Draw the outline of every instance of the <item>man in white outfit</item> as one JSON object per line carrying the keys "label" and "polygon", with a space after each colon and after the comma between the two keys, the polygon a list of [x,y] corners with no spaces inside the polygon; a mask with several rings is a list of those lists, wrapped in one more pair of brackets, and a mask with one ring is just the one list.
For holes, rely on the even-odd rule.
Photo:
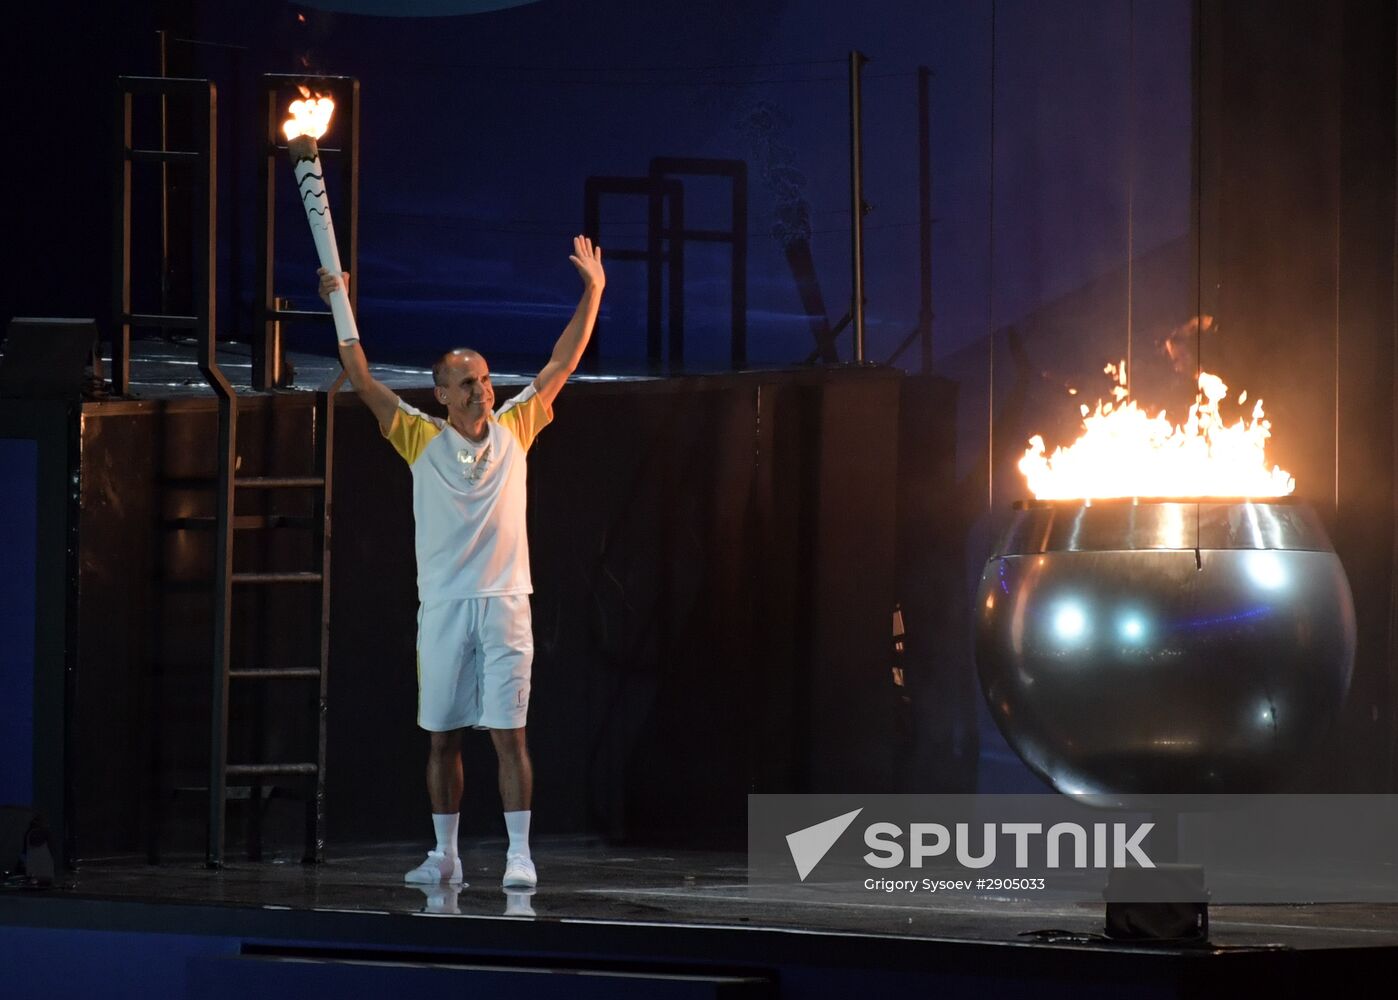
{"label": "man in white outfit", "polygon": [[[488,364],[480,354],[465,347],[446,352],[433,366],[435,398],[446,408],[446,420],[416,410],[371,376],[359,340],[340,343],[340,357],[353,387],[377,419],[382,433],[409,465],[412,475],[418,586],[418,724],[431,735],[426,779],[437,843],[424,862],[404,877],[411,883],[461,883],[462,873],[457,841],[462,790],[461,733],[467,728],[489,730],[499,762],[498,782],[509,841],[502,885],[509,889],[533,889],[538,879],[528,844],[533,776],[525,729],[533,652],[529,597],[531,586],[526,529],[526,454],[540,430],[552,420],[552,402],[579,363],[594,327],[605,283],[600,248],[579,235],[569,258],[583,280],[582,296],[551,357],[530,385],[496,412]],[[350,275],[334,275],[320,269],[321,299],[346,286]]]}

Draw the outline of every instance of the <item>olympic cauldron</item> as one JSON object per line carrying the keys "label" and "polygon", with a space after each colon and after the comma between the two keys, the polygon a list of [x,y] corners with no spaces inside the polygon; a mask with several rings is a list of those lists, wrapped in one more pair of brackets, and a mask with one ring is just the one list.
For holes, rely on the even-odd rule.
{"label": "olympic cauldron", "polygon": [[976,654],[983,691],[1000,730],[1028,765],[1062,792],[1086,796],[1139,793],[1262,792],[1282,788],[1340,712],[1349,684],[1356,644],[1353,600],[1345,574],[1316,514],[1306,503],[1288,500],[1206,500],[1031,501],[1018,504],[985,567],[978,593]]}

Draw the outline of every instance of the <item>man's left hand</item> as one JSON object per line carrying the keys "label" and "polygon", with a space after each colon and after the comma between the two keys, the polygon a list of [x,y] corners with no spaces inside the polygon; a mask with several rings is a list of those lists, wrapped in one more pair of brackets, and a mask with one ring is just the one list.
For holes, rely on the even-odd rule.
{"label": "man's left hand", "polygon": [[573,239],[574,253],[568,258],[578,271],[583,281],[585,289],[595,289],[599,291],[605,286],[605,275],[602,264],[602,250],[600,246],[594,247],[589,237],[579,235]]}

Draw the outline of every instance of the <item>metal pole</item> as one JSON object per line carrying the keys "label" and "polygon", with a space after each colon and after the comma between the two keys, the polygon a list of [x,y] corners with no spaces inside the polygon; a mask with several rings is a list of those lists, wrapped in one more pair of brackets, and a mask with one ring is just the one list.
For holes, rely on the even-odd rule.
{"label": "metal pole", "polygon": [[861,79],[862,69],[867,57],[857,50],[851,50],[849,61],[851,169],[850,173],[851,191],[852,315],[855,363],[863,363],[865,359],[863,264],[863,218],[865,209],[862,187],[862,140]]}
{"label": "metal pole", "polygon": [[[646,264],[647,288],[647,369],[655,373],[661,371],[663,347],[662,330],[663,321],[662,304],[664,287],[662,269],[663,256],[664,204],[662,193],[663,182],[652,181],[653,185],[648,195],[647,208],[647,241]],[[672,233],[669,246],[672,253],[679,240],[678,236]]]}
{"label": "metal pole", "polygon": [[994,512],[995,491],[995,331],[994,294],[995,272],[995,183],[996,75],[997,3],[992,0],[990,10],[989,39],[989,122],[987,173],[988,179],[987,223],[987,302],[986,309],[987,331],[987,447],[986,458],[987,482],[987,512]]}
{"label": "metal pole", "polygon": [[306,808],[306,839],[303,863],[318,864],[324,861],[325,828],[328,702],[328,682],[331,606],[332,476],[334,440],[335,396],[347,374],[342,370],[327,392],[317,395],[312,415],[316,425],[313,429],[315,457],[315,475],[322,479],[323,487],[317,504],[318,540],[320,549],[321,595],[319,641],[319,687],[316,704],[317,721],[316,770]]}
{"label": "metal pole", "polygon": [[[160,310],[162,314],[170,314],[170,303],[169,200],[168,163],[162,159],[159,166],[160,182],[159,209],[160,221]],[[162,152],[169,150],[167,94],[162,90],[159,96],[159,147]],[[157,33],[158,43],[158,69],[160,78],[168,78],[168,32],[160,29]]]}
{"label": "metal pole", "polygon": [[1135,370],[1133,349],[1134,297],[1134,206],[1136,155],[1136,73],[1134,0],[1130,1],[1128,9],[1128,53],[1127,190],[1126,281],[1126,376],[1125,387],[1130,393]]}
{"label": "metal pole", "polygon": [[251,370],[252,388],[262,392],[276,385],[275,351],[271,344],[280,334],[278,311],[281,306],[274,292],[273,265],[275,250],[275,209],[276,171],[281,162],[277,145],[278,92],[276,86],[263,80],[264,121],[262,134],[263,154],[258,177],[258,201],[261,213],[261,237],[256,248],[257,289],[254,298],[254,322],[251,349],[252,366]]}
{"label": "metal pole", "polygon": [[732,228],[733,238],[731,258],[731,333],[730,364],[735,371],[747,366],[747,334],[746,325],[747,303],[747,228],[748,224],[747,183],[747,164],[742,161],[735,161],[732,194]]}
{"label": "metal pole", "polygon": [[196,212],[194,238],[200,257],[194,273],[194,300],[200,371],[218,395],[219,435],[216,508],[217,520],[213,598],[214,640],[211,652],[211,711],[208,814],[206,866],[217,869],[223,864],[227,770],[228,696],[233,544],[232,533],[237,407],[236,395],[218,366],[216,333],[217,151],[216,89],[212,81],[207,83],[207,112],[196,114],[197,147],[201,158],[196,175],[198,202]]}
{"label": "metal pole", "polygon": [[667,198],[670,224],[669,239],[667,243],[669,267],[668,278],[669,305],[668,316],[668,369],[672,372],[683,371],[684,359],[684,246],[686,240],[684,206],[682,191],[672,188]]}
{"label": "metal pole", "polygon": [[130,322],[131,192],[132,97],[124,81],[119,81],[116,108],[118,125],[116,173],[114,179],[114,193],[118,218],[113,230],[115,249],[112,303],[113,318],[112,335],[112,379],[114,396],[125,396],[129,389]]}
{"label": "metal pole", "polygon": [[348,292],[351,308],[358,317],[358,289],[361,283],[358,279],[359,222],[360,144],[361,122],[360,81],[356,78],[349,78],[342,83],[348,87],[349,99],[348,125],[343,145],[345,161],[344,175],[348,183],[349,201],[348,251],[346,255],[346,268],[352,275],[351,287]]}
{"label": "metal pole", "polygon": [[932,163],[930,133],[930,68],[921,65],[918,70],[919,191],[920,213],[920,306],[918,327],[921,341],[921,374],[931,374],[933,367],[933,324],[934,320],[932,274],[933,263],[932,252]]}
{"label": "metal pole", "polygon": [[284,388],[286,377],[283,367],[283,353],[281,312],[294,309],[294,302],[290,298],[274,297],[273,301],[276,315],[270,324],[270,336],[264,341],[266,357],[264,361],[264,371],[268,374],[267,385],[258,388]]}

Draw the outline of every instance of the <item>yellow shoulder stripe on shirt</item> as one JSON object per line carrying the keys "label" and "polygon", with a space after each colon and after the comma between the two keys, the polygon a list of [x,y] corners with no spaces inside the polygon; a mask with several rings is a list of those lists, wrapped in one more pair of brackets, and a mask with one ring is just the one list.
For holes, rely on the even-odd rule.
{"label": "yellow shoulder stripe on shirt", "polygon": [[528,450],[539,433],[552,419],[552,413],[535,392],[528,391],[520,395],[526,398],[517,397],[509,402],[497,415],[497,421],[511,431],[524,449]]}
{"label": "yellow shoulder stripe on shirt", "polygon": [[440,427],[422,414],[415,412],[410,413],[400,406],[394,413],[392,422],[388,431],[382,433],[410,466],[418,459],[426,447],[441,431]]}

